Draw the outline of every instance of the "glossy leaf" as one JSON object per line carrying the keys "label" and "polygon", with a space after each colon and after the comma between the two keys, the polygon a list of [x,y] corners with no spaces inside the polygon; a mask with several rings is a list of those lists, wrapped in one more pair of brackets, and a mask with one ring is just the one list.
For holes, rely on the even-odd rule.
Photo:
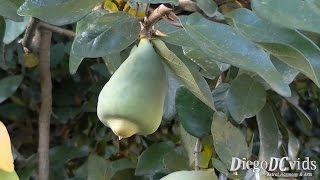
{"label": "glossy leaf", "polygon": [[193,14],[188,16],[187,22],[182,22],[184,28],[191,38],[197,45],[207,56],[214,57],[218,61],[233,65],[240,68],[257,73],[260,76],[278,93],[284,96],[290,96],[291,92],[289,86],[283,82],[282,76],[280,74],[273,65],[270,60],[268,54],[263,51],[250,41],[243,37],[229,26],[211,21],[204,18],[198,13]]}
{"label": "glossy leaf", "polygon": [[[155,28],[165,34],[165,36],[161,36],[158,38],[168,43],[180,46],[189,47],[196,47],[193,45],[193,41],[192,41],[189,36],[182,27],[179,27],[175,26],[164,20],[161,20],[155,24]],[[182,20],[186,19],[186,16],[179,16],[180,20]]]}
{"label": "glossy leaf", "polygon": [[232,160],[232,157],[243,158],[247,158],[249,154],[249,151],[245,137],[241,131],[230,123],[226,115],[220,112],[215,112],[213,116],[213,119],[211,127],[212,136],[214,144],[214,147],[215,151],[223,163],[230,169]]}
{"label": "glossy leaf", "polygon": [[121,58],[120,53],[113,53],[115,54],[110,54],[106,56],[103,57],[103,61],[104,61],[107,67],[110,74],[112,74],[119,68],[122,63],[123,62]]}
{"label": "glossy leaf", "polygon": [[28,17],[24,17],[23,21],[19,22],[11,21],[13,20],[7,19],[5,20],[6,24],[5,36],[4,37],[3,41],[5,44],[9,44],[10,43],[20,36],[24,31],[28,23],[30,18]]}
{"label": "glossy leaf", "polygon": [[50,149],[50,159],[52,164],[56,164],[64,167],[64,163],[65,163],[70,160],[73,159],[81,157],[87,156],[89,149],[85,146],[79,147],[64,145],[60,146],[56,146]]}
{"label": "glossy leaf", "polygon": [[167,171],[172,172],[180,170],[189,169],[189,165],[188,158],[185,156],[181,155],[181,154],[178,149],[176,149],[169,152],[165,155],[163,159],[164,163],[164,167]]}
{"label": "glossy leaf", "polygon": [[71,51],[69,58],[69,70],[70,74],[75,74],[82,61],[85,58],[83,57],[77,56],[77,55],[72,52]]}
{"label": "glossy leaf", "polygon": [[241,123],[247,118],[255,116],[262,109],[265,104],[266,100],[266,92],[264,88],[261,84],[257,82],[249,76],[245,74],[242,74],[232,81],[231,85],[226,97],[226,104],[230,113],[232,117],[237,123]]}
{"label": "glossy leaf", "polygon": [[278,155],[278,144],[280,140],[279,133],[279,131],[276,117],[270,105],[266,104],[257,116],[257,122],[259,130],[260,143],[259,160],[261,161],[265,161],[269,162],[271,157],[277,157]]}
{"label": "glossy leaf", "polygon": [[293,68],[281,61],[277,58],[273,56],[269,57],[271,58],[272,62],[278,71],[279,71],[283,78],[285,83],[287,84],[291,84],[299,73],[299,71]]}
{"label": "glossy leaf", "polygon": [[127,169],[135,168],[135,164],[133,164],[130,160],[126,158],[124,158],[114,161],[112,161],[111,165],[113,173],[115,173],[122,170]]}
{"label": "glossy leaf", "polygon": [[196,3],[197,5],[207,16],[212,17],[214,16],[217,10],[217,5],[214,1],[208,0],[196,0]]}
{"label": "glossy leaf", "polygon": [[213,79],[220,75],[221,74],[221,70],[217,64],[217,61],[214,60],[214,58],[204,55],[201,50],[199,50],[192,48],[187,47],[183,47],[183,51],[186,56],[188,57],[195,63],[200,67],[202,68],[202,71],[199,72],[203,73],[201,74],[208,78]]}
{"label": "glossy leaf", "polygon": [[176,113],[175,101],[176,93],[177,90],[182,84],[170,69],[166,66],[165,68],[167,77],[168,85],[165,101],[163,116],[163,119],[167,120],[171,120],[175,117]]}
{"label": "glossy leaf", "polygon": [[291,0],[280,0],[282,1],[274,0],[253,0],[251,3],[252,8],[258,15],[267,20],[273,23],[293,29],[299,29],[314,32],[320,33],[320,13],[319,9],[314,7],[314,5],[311,1]]}
{"label": "glossy leaf", "polygon": [[9,19],[16,21],[22,21],[23,19],[22,17],[17,14],[18,6],[19,8],[20,4],[15,2],[11,0],[0,0],[0,16],[3,16]]}
{"label": "glossy leaf", "polygon": [[[103,57],[115,53],[119,53],[126,48],[135,41],[138,37],[140,30],[140,24],[136,18],[124,12],[115,12],[117,13],[105,14],[104,15],[93,13],[89,15],[82,21],[91,21],[89,25],[84,25],[77,28],[77,34],[74,40],[72,47],[73,52],[79,56],[86,57]],[[88,24],[88,22],[82,24]],[[122,28],[125,26],[127,28]],[[93,18],[93,16],[97,18]]]}
{"label": "glossy leaf", "polygon": [[163,59],[168,66],[180,79],[189,90],[197,97],[208,106],[212,109],[214,110],[214,106],[213,101],[209,87],[207,83],[203,77],[196,71],[192,71],[185,65],[183,61],[178,58],[173,52],[168,49],[164,43],[160,40],[152,40],[153,44],[155,45],[155,49],[158,53],[159,55],[163,57]]}
{"label": "glossy leaf", "polygon": [[238,9],[227,15],[232,21],[232,23],[237,30],[246,37],[250,39],[255,42],[259,43],[260,45],[279,59],[290,66],[300,71],[304,74],[311,79],[320,87],[320,65],[319,61],[320,57],[320,48],[313,42],[301,33],[297,31],[275,25],[267,21],[261,19],[257,16],[251,11],[244,9]]}
{"label": "glossy leaf", "polygon": [[163,161],[163,157],[174,148],[174,144],[170,142],[163,142],[155,144],[154,144],[148,147],[140,156],[138,160],[137,166],[136,168],[135,175],[152,175],[163,170],[164,166]]}
{"label": "glossy leaf", "polygon": [[87,180],[102,180],[111,179],[112,174],[111,163],[107,161],[103,158],[96,155],[90,155],[88,158],[88,162],[87,166],[88,172],[88,176]]}
{"label": "glossy leaf", "polygon": [[9,76],[2,79],[0,79],[0,103],[2,103],[4,101],[14,93],[17,89],[21,83],[23,78],[23,76],[19,75],[15,75],[13,76]]}
{"label": "glossy leaf", "polygon": [[229,114],[228,108],[226,104],[226,99],[228,92],[230,88],[230,84],[226,83],[220,83],[212,92],[212,94],[217,111],[220,111],[226,114]]}
{"label": "glossy leaf", "polygon": [[67,0],[69,1],[61,0],[26,0],[22,6],[21,5],[17,13],[22,16],[30,16],[35,17],[44,21],[50,24],[59,26],[73,23],[78,21],[92,11],[95,6],[100,0]]}
{"label": "glossy leaf", "polygon": [[182,87],[177,90],[177,92],[175,101],[177,113],[179,121],[187,132],[193,136],[200,138],[201,138],[210,133],[210,128],[212,120],[212,115],[213,113],[211,109],[202,102],[200,100],[184,87]]}

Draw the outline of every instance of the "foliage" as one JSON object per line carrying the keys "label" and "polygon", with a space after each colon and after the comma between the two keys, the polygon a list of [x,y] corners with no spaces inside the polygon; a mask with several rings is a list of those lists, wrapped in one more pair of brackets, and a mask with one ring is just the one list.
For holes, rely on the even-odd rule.
{"label": "foliage", "polygon": [[[118,6],[109,13],[112,1],[104,9],[99,9],[103,0],[0,0],[0,118],[7,128],[11,137],[16,171],[21,180],[35,179],[37,171],[38,115],[41,99],[38,58],[36,53],[26,54],[20,42],[31,16],[37,18],[44,22],[74,31],[76,33],[73,39],[57,33],[53,34],[51,46],[51,70],[53,86],[53,110],[51,119],[50,152],[50,179],[68,179],[73,180],[96,179],[159,179],[173,172],[193,172],[194,166],[211,172],[220,177],[251,179],[253,170],[233,172],[229,171],[232,157],[266,160],[273,156],[280,157],[287,156],[293,159],[309,157],[319,163],[320,87],[320,6],[319,0],[242,0],[236,1],[218,0],[214,1],[202,0],[191,1],[197,5],[196,12],[181,8],[178,0],[134,0],[125,6]],[[159,128],[154,134],[146,136],[134,136],[119,141],[109,128],[104,126],[99,120],[96,113],[98,96],[103,86],[126,58],[134,46],[138,44],[143,12],[136,3],[151,10],[166,4],[178,8],[154,24],[154,29],[162,33],[152,37],[152,42],[165,67],[169,84],[166,97],[164,117]],[[198,141],[202,146],[196,159],[193,152]],[[319,166],[312,173],[315,178],[320,176]]]}

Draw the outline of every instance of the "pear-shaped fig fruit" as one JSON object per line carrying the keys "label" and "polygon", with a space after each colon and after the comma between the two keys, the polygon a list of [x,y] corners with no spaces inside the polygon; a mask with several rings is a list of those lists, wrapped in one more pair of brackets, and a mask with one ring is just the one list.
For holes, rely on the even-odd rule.
{"label": "pear-shaped fig fruit", "polygon": [[152,45],[148,39],[141,39],[138,47],[131,52],[129,56],[121,65],[102,89],[99,95],[97,109],[97,113],[99,118],[105,125],[110,127],[112,130],[120,139],[129,137],[134,134],[147,135],[153,133],[160,125],[162,119],[163,109],[167,86],[167,81],[164,68],[160,58],[154,50]]}
{"label": "pear-shaped fig fruit", "polygon": [[217,178],[213,170],[203,170],[199,171],[180,171],[174,172],[160,179],[161,180],[217,180]]}
{"label": "pear-shaped fig fruit", "polygon": [[5,171],[0,169],[0,180],[19,180],[19,178],[16,172],[15,171],[9,172]]}
{"label": "pear-shaped fig fruit", "polygon": [[10,172],[14,171],[14,162],[12,153],[11,148],[11,144],[9,135],[7,130],[4,124],[0,121],[0,170]]}

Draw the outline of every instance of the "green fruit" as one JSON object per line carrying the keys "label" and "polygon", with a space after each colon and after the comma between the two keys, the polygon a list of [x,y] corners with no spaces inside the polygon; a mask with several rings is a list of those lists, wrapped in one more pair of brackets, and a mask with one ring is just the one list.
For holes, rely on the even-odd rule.
{"label": "green fruit", "polygon": [[0,180],[19,180],[19,178],[15,171],[10,172],[4,171],[0,169]]}
{"label": "green fruit", "polygon": [[129,57],[124,62],[117,70],[103,88],[98,99],[97,112],[99,119],[107,126],[109,126],[112,130],[120,139],[129,137],[134,134],[147,135],[155,132],[160,125],[162,119],[163,109],[167,86],[167,81],[165,71],[160,58],[155,52],[151,43],[146,39],[141,39],[138,47],[130,53]]}
{"label": "green fruit", "polygon": [[208,170],[204,171],[180,171],[174,172],[160,179],[161,180],[217,180],[217,178],[213,170]]}

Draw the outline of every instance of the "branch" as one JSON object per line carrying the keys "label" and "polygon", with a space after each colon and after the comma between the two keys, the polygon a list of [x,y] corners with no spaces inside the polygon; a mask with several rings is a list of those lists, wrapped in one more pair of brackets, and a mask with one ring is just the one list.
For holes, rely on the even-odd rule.
{"label": "branch", "polygon": [[24,51],[27,52],[29,52],[31,48],[32,40],[33,38],[38,25],[39,21],[38,19],[32,17],[29,22],[24,34],[24,36],[22,40],[22,46],[24,47]]}
{"label": "branch", "polygon": [[75,35],[75,32],[65,29],[55,26],[42,22],[40,22],[39,25],[41,27],[52,32],[60,34],[68,37],[71,38],[75,37],[76,33]]}
{"label": "branch", "polygon": [[155,22],[156,22],[160,19],[165,15],[170,13],[174,10],[171,8],[167,7],[163,4],[162,4],[154,10],[148,17],[144,22],[144,25],[145,31],[149,31],[149,30]]}
{"label": "branch", "polygon": [[195,170],[200,170],[199,159],[199,158],[201,151],[201,142],[200,138],[197,138],[196,144],[194,150],[195,161],[195,165],[194,166]]}
{"label": "branch", "polygon": [[40,29],[40,35],[41,37],[39,50],[40,68],[40,74],[41,96],[42,100],[40,109],[39,118],[39,138],[38,149],[39,157],[38,162],[39,180],[49,180],[49,153],[50,131],[50,119],[52,111],[52,87],[50,67],[50,48],[51,42],[52,32],[47,30],[48,29]]}

